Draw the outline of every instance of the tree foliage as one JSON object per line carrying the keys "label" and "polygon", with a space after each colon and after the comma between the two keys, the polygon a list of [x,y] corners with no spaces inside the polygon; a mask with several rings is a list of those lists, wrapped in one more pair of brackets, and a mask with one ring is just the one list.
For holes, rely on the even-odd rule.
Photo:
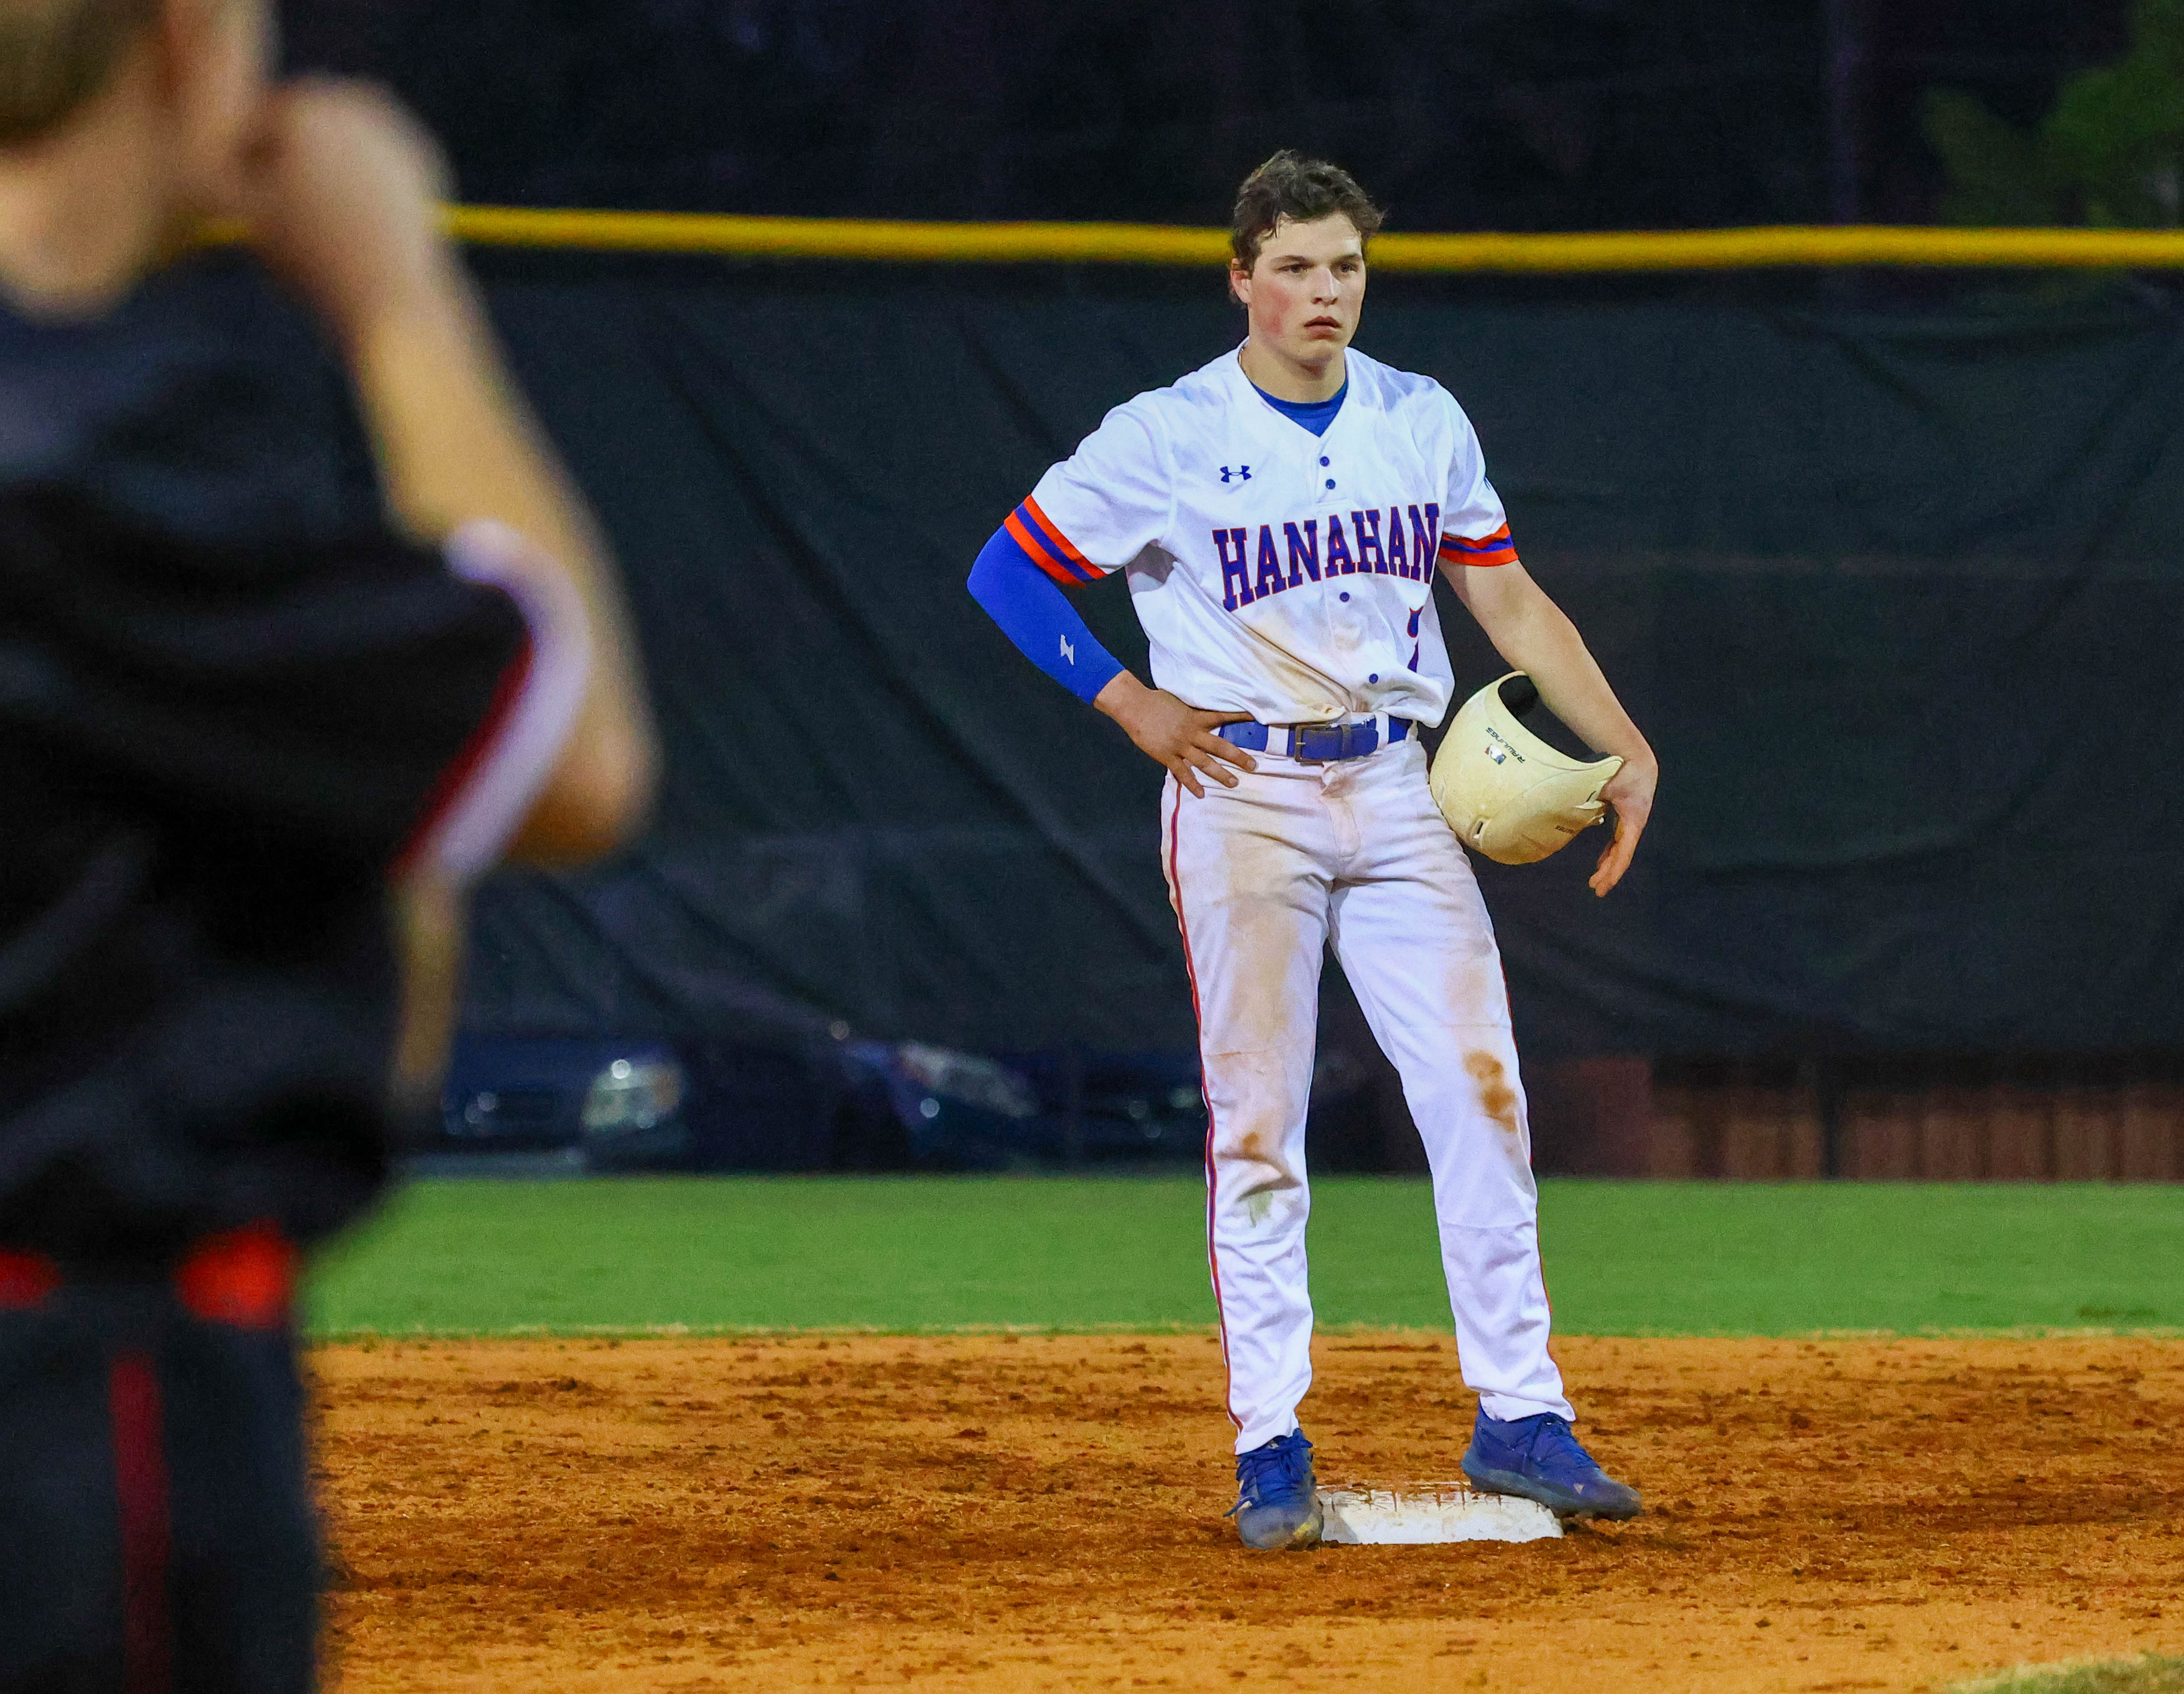
{"label": "tree foliage", "polygon": [[1922,115],[1925,137],[1944,165],[1948,184],[1940,207],[1944,222],[2003,226],[2079,221],[2103,226],[2174,227],[2180,222],[2180,188],[2184,188],[2184,0],[2135,0],[2128,52],[2114,62],[2081,71],[2064,82],[2053,108],[2037,127],[2028,131],[2001,119],[1976,96],[1950,88],[1928,91]]}

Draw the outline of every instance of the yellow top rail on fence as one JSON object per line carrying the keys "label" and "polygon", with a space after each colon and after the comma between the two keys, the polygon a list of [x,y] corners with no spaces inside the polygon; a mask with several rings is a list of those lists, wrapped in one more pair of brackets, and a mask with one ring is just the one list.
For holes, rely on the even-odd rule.
{"label": "yellow top rail on fence", "polygon": [[[1856,266],[2035,269],[2184,269],[2184,230],[1786,226],[1698,231],[1565,233],[1383,233],[1371,245],[1374,267],[1418,272],[1555,274]],[[1017,263],[1212,266],[1226,262],[1228,237],[1224,230],[1141,224],[1040,222],[963,223],[466,206],[448,208],[448,228],[460,240],[483,246],[738,257],[905,263],[1005,264]]]}

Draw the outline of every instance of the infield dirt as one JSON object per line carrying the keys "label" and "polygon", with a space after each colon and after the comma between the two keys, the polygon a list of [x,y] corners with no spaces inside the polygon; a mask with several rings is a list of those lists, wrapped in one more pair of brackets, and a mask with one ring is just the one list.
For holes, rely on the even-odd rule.
{"label": "infield dirt", "polygon": [[[2141,1340],[1783,1341],[1565,1340],[1557,1346],[1595,1452],[1647,1495],[1646,1517],[1540,1543],[1246,1553],[1220,1515],[1233,1496],[1217,1345],[1200,1336],[387,1343],[317,1349],[320,1476],[333,1556],[329,1685],[343,1694],[905,1687],[930,1691],[1343,1686],[1364,1691],[1694,1691],[1694,1694],[1930,1689],[2002,1664],[2184,1647],[2184,1341]],[[1450,1342],[1412,1335],[1334,1335],[1318,1343],[1318,1384],[1304,1413],[1325,1482],[1453,1478],[1474,1412]]]}

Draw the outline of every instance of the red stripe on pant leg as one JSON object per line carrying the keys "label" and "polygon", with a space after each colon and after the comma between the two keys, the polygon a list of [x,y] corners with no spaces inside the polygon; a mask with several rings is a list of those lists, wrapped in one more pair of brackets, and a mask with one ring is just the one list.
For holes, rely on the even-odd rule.
{"label": "red stripe on pant leg", "polygon": [[1199,1027],[1202,1097],[1209,1114],[1204,1159],[1207,1190],[1206,1233],[1209,1270],[1216,1301],[1224,1371],[1223,1411],[1240,1430],[1242,1426],[1233,1408],[1233,1375],[1215,1237],[1217,1180],[1214,1151],[1215,1120],[1205,1067],[1203,1020],[1181,889],[1178,838],[1184,791],[1172,777],[1169,783],[1172,797],[1167,854],[1168,876],[1184,954],[1195,1022]]}
{"label": "red stripe on pant leg", "polygon": [[110,1366],[109,1401],[118,1500],[122,1568],[125,1668],[122,1694],[168,1694],[171,1639],[167,1588],[170,1548],[169,1483],[164,1445],[159,1386],[151,1361],[144,1353],[119,1354]]}
{"label": "red stripe on pant leg", "polygon": [[[1568,1402],[1568,1383],[1553,1350],[1554,1329],[1551,1294],[1546,1281],[1544,1271],[1544,1248],[1540,1238],[1535,1184],[1534,1223],[1535,1265],[1538,1270],[1542,1301],[1548,1312],[1550,1338],[1543,1349],[1557,1370],[1564,1401]],[[1496,945],[1497,970],[1504,989],[1505,1016],[1510,1019],[1512,1049],[1513,1054],[1513,1011],[1506,977],[1506,963],[1501,957]],[[1527,1099],[1526,1120],[1528,1150],[1528,1169],[1530,1166],[1529,1106]],[[1523,1070],[1521,1056],[1517,1056],[1518,1085],[1522,1087]]]}

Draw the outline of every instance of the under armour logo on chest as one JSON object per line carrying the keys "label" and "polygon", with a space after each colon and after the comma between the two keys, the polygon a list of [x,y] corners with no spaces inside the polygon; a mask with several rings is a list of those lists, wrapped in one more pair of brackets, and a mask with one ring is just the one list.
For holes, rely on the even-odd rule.
{"label": "under armour logo on chest", "polygon": [[1220,467],[1221,482],[1225,485],[1234,481],[1248,481],[1251,477],[1251,467],[1247,465],[1239,466],[1232,472],[1231,468],[1225,465]]}

